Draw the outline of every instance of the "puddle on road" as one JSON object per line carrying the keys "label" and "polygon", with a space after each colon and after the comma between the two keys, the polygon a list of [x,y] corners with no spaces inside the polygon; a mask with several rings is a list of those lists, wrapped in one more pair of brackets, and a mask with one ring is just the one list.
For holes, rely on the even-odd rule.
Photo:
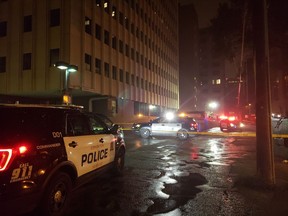
{"label": "puddle on road", "polygon": [[154,204],[148,207],[147,212],[147,213],[152,214],[157,214],[166,213],[176,209],[181,206],[185,205],[188,201],[195,198],[196,194],[200,193],[202,190],[196,187],[202,185],[203,185],[208,183],[207,179],[203,176],[198,173],[191,173],[187,176],[173,176],[173,178],[177,183],[173,184],[169,183],[163,183],[164,187],[162,188],[162,192],[170,196],[166,199],[156,198],[151,198]]}

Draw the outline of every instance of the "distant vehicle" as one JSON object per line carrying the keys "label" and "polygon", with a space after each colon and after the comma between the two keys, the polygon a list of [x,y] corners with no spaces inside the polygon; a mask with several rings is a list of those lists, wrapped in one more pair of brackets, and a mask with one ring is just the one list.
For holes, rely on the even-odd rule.
{"label": "distant vehicle", "polygon": [[198,125],[194,118],[186,117],[176,117],[172,119],[168,119],[165,117],[159,117],[149,122],[139,123],[134,123],[132,127],[132,130],[143,138],[148,138],[151,136],[170,136],[179,138],[180,140],[184,140],[188,138],[189,136],[189,132],[197,132],[198,130]]}
{"label": "distant vehicle", "polygon": [[228,132],[235,131],[242,131],[245,125],[235,116],[227,116],[223,117],[222,118],[219,123],[220,129],[220,130],[224,132],[224,131]]}
{"label": "distant vehicle", "polygon": [[124,140],[119,133],[119,127],[116,125],[109,127],[92,113],[85,112],[82,108],[73,106],[31,105],[17,104],[0,104],[0,119],[3,124],[0,131],[0,211],[2,216],[9,215],[19,215],[27,212],[31,212],[35,208],[39,209],[38,215],[52,216],[57,215],[64,215],[65,211],[69,205],[69,199],[72,188],[89,180],[104,171],[112,171],[117,174],[121,174],[124,168],[125,150],[125,144]]}

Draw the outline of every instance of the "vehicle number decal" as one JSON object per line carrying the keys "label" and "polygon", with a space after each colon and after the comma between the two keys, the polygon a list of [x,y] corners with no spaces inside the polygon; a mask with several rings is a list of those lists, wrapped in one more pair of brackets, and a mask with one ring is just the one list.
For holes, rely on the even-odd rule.
{"label": "vehicle number decal", "polygon": [[53,139],[54,138],[58,138],[62,137],[62,132],[52,132]]}
{"label": "vehicle number decal", "polygon": [[23,163],[25,164],[20,164],[19,168],[14,169],[12,172],[12,174],[10,182],[11,183],[24,180],[31,178],[31,175],[33,166],[28,163]]}

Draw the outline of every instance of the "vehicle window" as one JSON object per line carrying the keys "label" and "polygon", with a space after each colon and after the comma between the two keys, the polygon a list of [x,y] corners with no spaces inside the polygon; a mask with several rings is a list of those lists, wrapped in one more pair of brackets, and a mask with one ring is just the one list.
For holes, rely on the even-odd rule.
{"label": "vehicle window", "polygon": [[96,134],[106,133],[107,131],[107,127],[102,123],[104,122],[100,122],[97,118],[93,118],[91,115],[89,118],[90,128],[93,133]]}
{"label": "vehicle window", "polygon": [[160,118],[157,118],[151,121],[153,123],[157,123],[161,122],[162,118],[158,117]]}
{"label": "vehicle window", "polygon": [[25,137],[29,137],[29,140],[40,140],[49,142],[48,139],[53,139],[51,132],[56,131],[60,132],[64,130],[62,122],[63,118],[61,112],[56,111],[47,109],[22,108],[21,108],[1,108],[0,115],[0,120],[3,124],[0,131],[0,137],[7,140],[18,139]]}
{"label": "vehicle window", "polygon": [[108,117],[100,114],[96,114],[95,117],[98,119],[100,119],[100,121],[104,122],[107,126],[111,128],[114,124]]}
{"label": "vehicle window", "polygon": [[67,120],[67,129],[68,135],[76,135],[74,136],[87,135],[92,134],[92,131],[90,130],[89,123],[87,116],[83,115],[84,114],[80,114],[78,115],[68,115]]}

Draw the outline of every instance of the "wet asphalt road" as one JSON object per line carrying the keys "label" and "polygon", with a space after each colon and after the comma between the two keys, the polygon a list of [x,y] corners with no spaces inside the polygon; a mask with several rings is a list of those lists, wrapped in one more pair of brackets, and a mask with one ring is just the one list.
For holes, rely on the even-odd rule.
{"label": "wet asphalt road", "polygon": [[75,216],[110,215],[122,216],[155,215],[159,216],[202,215],[250,215],[250,204],[245,202],[245,200],[237,191],[233,189],[233,173],[230,173],[231,168],[237,159],[243,158],[250,152],[255,151],[255,138],[236,137],[208,136],[198,135],[185,141],[180,141],[173,138],[160,138],[142,139],[134,135],[127,131],[125,137],[127,147],[124,176],[116,177],[108,175],[93,180],[77,189],[73,193],[72,200],[69,213],[67,215]]}

